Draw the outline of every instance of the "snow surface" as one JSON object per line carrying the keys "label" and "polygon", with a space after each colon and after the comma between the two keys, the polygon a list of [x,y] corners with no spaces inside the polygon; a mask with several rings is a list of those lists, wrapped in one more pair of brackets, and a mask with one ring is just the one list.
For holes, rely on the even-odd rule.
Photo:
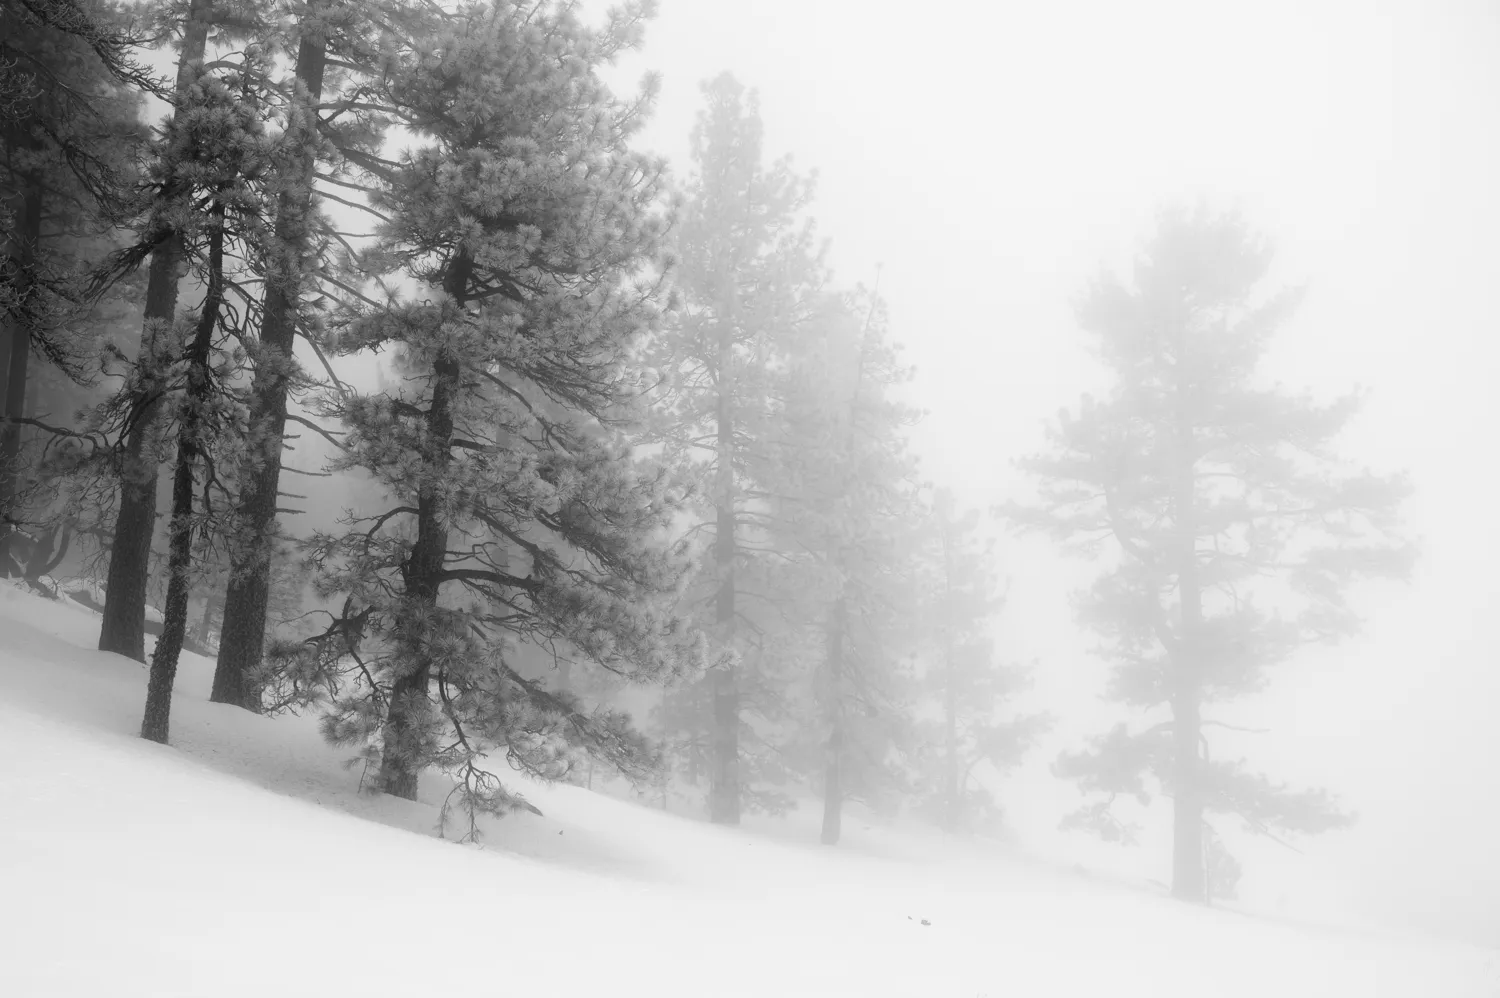
{"label": "snow surface", "polygon": [[1226,911],[1192,909],[1131,888],[1024,860],[997,846],[852,821],[846,843],[834,851],[815,845],[815,814],[733,831],[575,787],[521,786],[547,816],[516,815],[488,825],[484,847],[458,846],[434,836],[441,778],[428,775],[420,804],[361,794],[341,752],[323,744],[310,717],[268,719],[206,702],[212,663],[184,652],[168,748],[136,738],[144,694],[145,666],[93,650],[99,623],[89,610],[0,587],[0,996],[42,996],[488,996],[492,995],[811,996],[1127,996],[1492,998],[1500,993],[1500,953],[1476,947],[1257,919]]}

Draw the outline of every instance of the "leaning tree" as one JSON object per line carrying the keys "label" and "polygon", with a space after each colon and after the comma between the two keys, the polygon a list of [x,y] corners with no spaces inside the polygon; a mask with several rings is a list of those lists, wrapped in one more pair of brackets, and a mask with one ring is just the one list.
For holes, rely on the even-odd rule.
{"label": "leaning tree", "polygon": [[1344,596],[1360,577],[1405,575],[1415,552],[1400,536],[1396,510],[1410,489],[1405,477],[1380,475],[1342,461],[1333,443],[1360,406],[1358,392],[1325,404],[1282,387],[1263,372],[1273,335],[1292,316],[1301,298],[1300,290],[1264,291],[1273,254],[1241,218],[1198,210],[1164,212],[1136,262],[1130,284],[1107,272],[1092,283],[1077,304],[1078,319],[1113,384],[1103,398],[1084,396],[1078,409],[1062,412],[1049,432],[1050,450],[1020,462],[1039,482],[1039,501],[1005,510],[1018,526],[1044,531],[1085,555],[1106,558],[1107,569],[1077,598],[1080,621],[1100,639],[1099,652],[1112,666],[1107,697],[1148,716],[1145,726],[1120,725],[1082,752],[1061,757],[1057,771],[1097,798],[1064,822],[1127,841],[1136,829],[1111,810],[1118,798],[1170,797],[1173,803],[1173,895],[1194,902],[1231,891],[1238,870],[1208,817],[1236,817],[1258,834],[1314,833],[1350,823],[1326,790],[1293,790],[1212,749],[1209,733],[1228,724],[1206,711],[1263,690],[1277,667],[1307,643],[1349,635],[1359,624]]}

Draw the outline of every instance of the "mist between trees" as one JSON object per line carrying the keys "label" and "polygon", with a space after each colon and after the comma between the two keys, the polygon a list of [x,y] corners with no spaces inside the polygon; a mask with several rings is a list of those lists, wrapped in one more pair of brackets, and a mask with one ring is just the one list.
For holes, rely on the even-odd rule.
{"label": "mist between trees", "polygon": [[[649,802],[686,798],[716,823],[737,824],[746,811],[787,812],[804,793],[822,799],[822,842],[837,845],[846,804],[922,814],[951,832],[999,834],[1009,805],[996,790],[1053,722],[1017,705],[1034,668],[1009,661],[990,633],[1005,600],[990,537],[997,527],[1043,532],[1099,566],[1095,583],[1076,595],[1078,621],[1096,637],[1121,722],[1054,763],[1089,799],[1064,825],[1129,843],[1142,806],[1171,807],[1173,894],[1196,902],[1232,896],[1240,871],[1221,834],[1230,826],[1281,839],[1339,828],[1353,820],[1327,791],[1290,786],[1216,750],[1220,706],[1261,689],[1299,646],[1352,633],[1347,587],[1362,577],[1403,577],[1414,559],[1398,515],[1407,481],[1345,464],[1335,444],[1361,397],[1322,402],[1266,382],[1258,371],[1273,336],[1296,313],[1299,291],[1268,286],[1269,244],[1245,219],[1197,205],[1164,208],[1129,274],[1080,275],[1076,323],[1109,376],[1109,390],[1058,413],[1046,452],[1016,458],[1016,500],[994,510],[966,509],[919,468],[906,438],[917,419],[900,350],[877,287],[838,280],[813,223],[814,179],[764,152],[756,95],[727,74],[706,82],[688,163],[673,166],[632,148],[657,88],[615,94],[600,71],[641,42],[653,9],[636,2],[592,23],[567,4],[214,0],[122,6],[79,0],[4,0],[0,60],[4,347],[0,564],[40,594],[97,608],[102,649],[150,662],[141,735],[169,742],[172,685],[182,648],[217,659],[212,699],[256,712],[316,712],[326,737],[354,757],[368,789],[415,800],[419,778],[444,781],[444,831],[472,839],[481,815],[532,807],[505,773],[583,782],[624,778]],[[176,55],[172,79],[153,76],[148,55]]]}

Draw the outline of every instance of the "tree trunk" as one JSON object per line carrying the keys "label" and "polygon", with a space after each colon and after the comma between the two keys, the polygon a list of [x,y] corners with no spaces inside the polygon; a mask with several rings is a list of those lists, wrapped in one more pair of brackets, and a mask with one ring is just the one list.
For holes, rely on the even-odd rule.
{"label": "tree trunk", "polygon": [[273,257],[273,272],[268,275],[260,342],[252,386],[249,419],[251,447],[242,478],[246,482],[237,511],[239,539],[232,547],[221,635],[210,700],[259,710],[260,690],[247,688],[247,676],[260,664],[264,649],[272,554],[287,410],[288,377],[292,370],[298,305],[303,287],[301,268],[310,240],[309,220],[315,167],[314,149],[316,104],[321,98],[326,60],[326,38],[314,28],[321,9],[315,4],[306,15],[295,70],[295,84],[306,97],[288,130],[305,148],[295,183],[280,193],[275,233],[278,258]]}
{"label": "tree trunk", "polygon": [[[734,471],[733,381],[732,326],[726,311],[720,322],[717,373],[717,470],[718,488],[715,554],[719,585],[716,603],[716,622],[726,646],[733,641],[736,622],[736,495]],[[715,824],[738,825],[741,815],[740,772],[738,750],[740,715],[739,694],[735,664],[724,664],[712,671],[712,713],[710,789],[710,820]]]}
{"label": "tree trunk", "polygon": [[210,235],[209,283],[193,339],[186,356],[188,384],[180,410],[169,532],[168,584],[162,631],[152,655],[141,737],[165,744],[168,738],[172,690],[186,631],[192,559],[192,523],[196,464],[203,449],[204,412],[213,390],[210,354],[223,300],[223,208],[218,204],[212,214],[216,224]]}
{"label": "tree trunk", "polygon": [[825,749],[824,807],[820,841],[826,845],[837,845],[841,835],[841,816],[844,793],[842,768],[843,756],[843,643],[846,615],[845,600],[841,597],[834,602],[830,615],[828,638],[828,665],[829,697],[828,712],[829,734]]}
{"label": "tree trunk", "polygon": [[[446,510],[441,499],[442,484],[450,462],[453,433],[452,395],[458,387],[461,372],[458,361],[442,350],[433,364],[432,396],[426,416],[427,447],[417,504],[417,537],[404,567],[405,595],[428,613],[436,609],[447,550]],[[408,670],[395,679],[387,712],[379,786],[387,794],[416,801],[419,774],[431,752],[430,702],[431,661],[419,626],[411,629],[412,637],[397,648],[400,661],[411,663]],[[473,265],[466,253],[460,253],[451,264],[444,286],[450,298],[462,306]]]}
{"label": "tree trunk", "polygon": [[[154,438],[163,403],[156,395],[160,376],[156,362],[161,338],[171,335],[185,250],[182,234],[173,231],[154,249],[149,270],[139,360],[144,372],[143,395],[132,415],[121,475],[120,503],[112,541],[99,648],[144,661],[145,608],[151,544],[155,525],[158,460]],[[174,94],[180,99],[196,76],[204,55],[208,32],[212,22],[212,0],[192,0],[185,21]],[[168,190],[164,196],[172,201],[179,192]]]}
{"label": "tree trunk", "polygon": [[958,696],[953,628],[954,614],[952,584],[953,573],[950,524],[945,510],[941,527],[941,540],[944,563],[944,584],[945,592],[943,637],[944,641],[944,711],[945,733],[944,782],[944,829],[950,833],[957,831],[961,825],[961,811],[957,727]]}
{"label": "tree trunk", "polygon": [[209,645],[209,638],[213,629],[213,622],[218,611],[220,599],[211,590],[205,597],[202,613],[193,637],[194,641],[202,648],[207,649]]}
{"label": "tree trunk", "polygon": [[1174,500],[1179,557],[1178,574],[1180,628],[1173,663],[1175,673],[1172,700],[1174,753],[1173,798],[1173,866],[1172,895],[1178,899],[1201,903],[1206,900],[1202,794],[1199,762],[1201,747],[1201,649],[1202,599],[1197,570],[1195,507],[1195,447],[1192,425],[1188,418],[1186,386],[1179,383],[1177,431],[1178,456]]}
{"label": "tree trunk", "polygon": [[[19,567],[20,560],[12,550],[12,530],[9,520],[18,519],[15,508],[19,499],[21,426],[12,420],[24,417],[32,332],[27,321],[21,318],[6,323],[8,361],[0,379],[0,388],[4,393],[0,408],[6,422],[0,428],[0,513],[7,521],[0,524],[0,571],[7,575]],[[12,237],[5,265],[7,276],[23,306],[33,289],[35,268],[41,236],[43,189],[37,178],[30,178],[21,195],[21,208],[16,217],[17,230]]]}

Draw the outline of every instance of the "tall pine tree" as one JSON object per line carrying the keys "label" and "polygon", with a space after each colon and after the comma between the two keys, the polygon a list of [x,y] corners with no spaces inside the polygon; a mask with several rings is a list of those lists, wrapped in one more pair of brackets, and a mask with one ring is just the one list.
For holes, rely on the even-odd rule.
{"label": "tall pine tree", "polygon": [[720,644],[735,651],[697,685],[672,692],[661,715],[675,742],[685,747],[690,777],[706,770],[710,819],[716,823],[737,824],[745,804],[779,809],[786,801],[767,785],[783,781],[769,731],[784,711],[782,678],[775,675],[777,637],[789,627],[777,584],[776,524],[767,497],[766,471],[778,431],[775,410],[788,351],[816,307],[823,275],[810,224],[801,217],[812,188],[784,159],[767,166],[756,96],[726,73],[703,85],[706,104],[692,135],[693,167],[677,236],[679,304],[653,358],[668,385],[656,429],[671,456],[695,467],[701,482],[693,533],[707,553],[694,595]]}
{"label": "tall pine tree", "polygon": [[[287,47],[295,52],[290,79],[285,81],[284,130],[268,183],[276,194],[274,227],[258,258],[264,287],[258,333],[252,345],[254,380],[248,400],[248,446],[241,467],[227,587],[223,595],[223,625],[211,695],[211,700],[259,710],[261,694],[250,678],[261,670],[280,530],[278,520],[290,395],[311,382],[293,353],[299,334],[316,336],[322,322],[318,304],[351,293],[330,271],[337,270],[336,244],[344,237],[333,233],[319,206],[332,187],[348,195],[350,188],[370,190],[350,168],[353,160],[390,175],[377,154],[387,127],[399,116],[399,108],[380,106],[375,86],[387,58],[444,16],[438,8],[373,0],[339,4],[315,0],[301,7]],[[360,203],[334,194],[335,199],[357,207]]]}
{"label": "tall pine tree", "polygon": [[265,134],[266,96],[260,91],[269,66],[254,48],[238,57],[235,69],[224,68],[232,61],[221,56],[218,75],[201,78],[180,107],[167,139],[178,147],[164,150],[157,159],[179,173],[163,181],[201,209],[202,217],[194,226],[177,229],[185,254],[202,278],[203,298],[185,329],[175,327],[156,360],[158,391],[178,401],[165,426],[175,445],[168,538],[167,582],[163,626],[152,655],[142,736],[161,743],[167,741],[172,691],[180,652],[187,634],[187,616],[195,555],[195,537],[203,535],[216,491],[221,498],[226,489],[215,468],[238,428],[239,414],[231,384],[240,373],[233,296],[234,278],[228,258],[237,251],[242,258],[266,241],[267,197],[258,179],[273,156],[274,139]]}
{"label": "tall pine tree", "polygon": [[[147,190],[136,246],[116,264],[115,274],[137,267],[147,253],[150,258],[141,339],[135,369],[124,393],[129,402],[122,429],[125,440],[120,466],[119,498],[111,541],[106,592],[99,642],[100,650],[114,652],[144,661],[145,612],[152,540],[156,522],[163,389],[161,357],[171,353],[170,338],[177,311],[179,285],[186,272],[186,234],[197,222],[197,213],[182,173],[173,162],[153,163],[155,185]],[[164,138],[158,148],[169,151],[187,148],[183,142],[172,140],[171,133],[192,98],[190,91],[202,75],[210,30],[222,13],[213,0],[191,0],[175,29],[180,35],[177,73],[172,93],[173,113],[164,126]]]}
{"label": "tall pine tree", "polygon": [[887,809],[911,791],[902,757],[911,752],[914,688],[902,661],[916,648],[917,631],[908,601],[914,570],[912,532],[916,509],[915,461],[907,449],[905,430],[918,416],[895,397],[899,385],[911,377],[888,340],[884,304],[871,293],[831,299],[814,333],[799,340],[785,405],[784,436],[779,447],[784,477],[782,504],[804,552],[813,631],[818,636],[814,688],[818,710],[813,723],[820,749],[815,780],[821,787],[824,809],[821,840],[830,846],[840,841],[844,803],[852,800]]}
{"label": "tall pine tree", "polygon": [[640,682],[661,681],[698,667],[701,644],[669,606],[685,568],[663,540],[681,492],[669,478],[634,460],[620,432],[645,384],[633,353],[658,316],[659,281],[650,277],[667,226],[660,204],[661,164],[627,149],[651,96],[622,102],[599,80],[598,69],[640,38],[642,9],[617,11],[600,30],[582,24],[571,7],[502,1],[467,6],[391,68],[381,102],[395,108],[420,145],[373,172],[373,207],[388,218],[364,261],[370,279],[414,284],[410,297],[395,293],[350,315],[338,342],[343,351],[395,348],[407,377],[388,393],[340,396],[334,403],[349,429],[343,467],[363,469],[390,500],[389,507],[313,544],[322,592],[345,599],[333,625],[282,664],[330,692],[325,731],[335,742],[364,746],[384,792],[414,800],[420,771],[434,765],[456,775],[455,792],[469,814],[526,805],[481,764],[493,750],[533,775],[562,779],[583,753],[604,758],[631,775],[645,777],[655,762],[653,750],[619,711],[595,709],[544,682],[534,665],[564,658]]}
{"label": "tall pine tree", "polygon": [[1404,478],[1379,475],[1341,462],[1333,443],[1358,408],[1358,394],[1325,405],[1268,381],[1261,368],[1274,334],[1293,315],[1300,293],[1263,290],[1273,254],[1240,218],[1199,210],[1164,212],[1135,264],[1132,284],[1104,273],[1078,302],[1078,320],[1114,381],[1108,394],[1063,412],[1050,430],[1051,450],[1021,462],[1040,482],[1040,503],[1007,510],[1020,526],[1041,530],[1089,555],[1112,550],[1114,564],[1079,598],[1080,621],[1101,638],[1100,652],[1114,665],[1107,694],[1121,704],[1163,719],[1142,728],[1122,724],[1081,753],[1063,756],[1057,770],[1100,798],[1070,819],[1117,839],[1131,831],[1110,809],[1117,799],[1165,794],[1173,802],[1173,895],[1194,902],[1225,892],[1227,884],[1210,885],[1209,871],[1230,868],[1208,815],[1236,816],[1257,833],[1319,832],[1349,823],[1326,791],[1294,791],[1212,751],[1211,731],[1221,721],[1205,711],[1260,690],[1303,643],[1348,635],[1358,623],[1344,600],[1347,586],[1363,576],[1403,576],[1413,551],[1398,535],[1397,508],[1409,489]]}
{"label": "tall pine tree", "polygon": [[138,120],[138,95],[121,81],[121,74],[135,79],[119,14],[104,5],[51,3],[6,4],[6,33],[0,40],[0,229],[6,234],[0,264],[0,512],[0,573],[20,572],[23,560],[12,549],[12,541],[23,539],[24,495],[34,483],[34,459],[22,459],[22,429],[36,400],[31,354],[38,354],[60,373],[85,386],[99,374],[99,327],[89,319],[93,303],[86,287],[86,270],[103,255],[108,231],[133,181],[133,157],[144,134]]}

